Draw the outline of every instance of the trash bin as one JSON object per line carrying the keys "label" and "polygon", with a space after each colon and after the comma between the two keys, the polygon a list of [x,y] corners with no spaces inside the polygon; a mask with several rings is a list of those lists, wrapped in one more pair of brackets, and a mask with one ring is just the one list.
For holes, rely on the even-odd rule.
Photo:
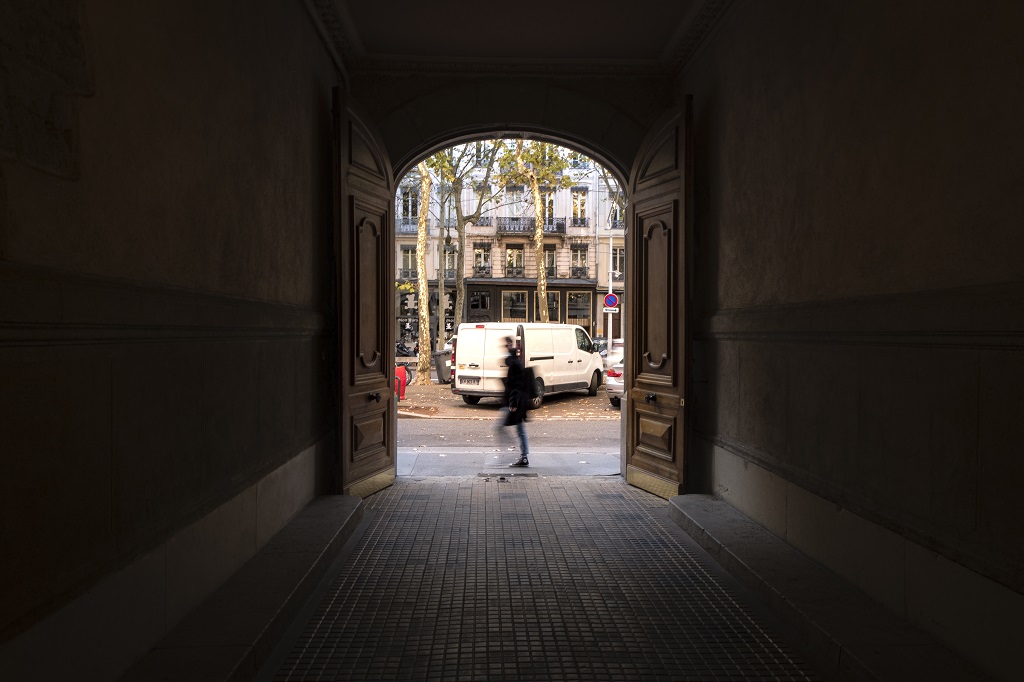
{"label": "trash bin", "polygon": [[394,388],[398,401],[405,399],[406,388],[409,379],[406,366],[402,364],[396,364],[395,375],[395,386]]}
{"label": "trash bin", "polygon": [[432,353],[435,369],[439,383],[444,384],[449,384],[451,377],[451,350],[443,350],[441,351],[436,351]]}

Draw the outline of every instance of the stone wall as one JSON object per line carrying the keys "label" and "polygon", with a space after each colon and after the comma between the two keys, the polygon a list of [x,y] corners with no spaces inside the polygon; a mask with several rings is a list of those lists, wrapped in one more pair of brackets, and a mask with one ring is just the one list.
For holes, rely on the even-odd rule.
{"label": "stone wall", "polygon": [[[264,0],[253,3],[64,1],[4,4],[0,12],[0,255],[0,450],[4,472],[0,480],[3,555],[0,565],[1,641],[17,634],[240,494],[306,451],[327,458],[334,431],[332,286],[331,91],[339,76],[305,5]],[[163,604],[167,614],[177,613],[180,605]]]}
{"label": "stone wall", "polygon": [[[764,3],[738,2],[683,76],[680,89],[694,95],[696,328],[693,488],[722,495],[770,528],[844,574],[855,564],[836,546],[868,547],[864,537],[838,534],[840,516],[852,516],[1003,588],[995,602],[1017,599],[1024,590],[1024,515],[1017,500],[1024,481],[1019,424],[1024,423],[1024,233],[1020,228],[1023,141],[1017,131],[1024,104],[1017,76],[1024,64],[1024,50],[1013,35],[1024,22],[1021,7],[1007,2],[967,8],[960,3]],[[976,642],[981,613],[929,611],[965,584],[936,580],[928,600],[905,599],[913,582],[909,550],[898,549],[870,568],[887,576],[863,581],[885,586],[873,594],[956,647]],[[796,519],[794,487],[824,503],[815,519]],[[1001,624],[989,621],[984,628],[998,642]],[[830,532],[806,532],[807,525],[829,528]],[[995,661],[978,647],[969,654]],[[754,478],[780,485],[752,485]]]}

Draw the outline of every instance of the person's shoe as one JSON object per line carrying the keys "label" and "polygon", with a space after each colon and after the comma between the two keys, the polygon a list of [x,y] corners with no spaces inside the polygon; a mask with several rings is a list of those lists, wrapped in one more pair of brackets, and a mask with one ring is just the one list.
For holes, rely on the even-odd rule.
{"label": "person's shoe", "polygon": [[526,467],[530,465],[528,459],[525,455],[522,456],[516,461],[509,465],[511,467]]}

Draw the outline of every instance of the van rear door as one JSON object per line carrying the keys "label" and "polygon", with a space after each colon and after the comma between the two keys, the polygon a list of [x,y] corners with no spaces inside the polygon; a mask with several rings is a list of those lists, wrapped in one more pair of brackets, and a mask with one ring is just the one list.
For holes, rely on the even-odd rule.
{"label": "van rear door", "polygon": [[456,362],[453,366],[455,371],[455,380],[452,387],[460,391],[473,391],[482,389],[482,379],[484,362],[485,336],[485,329],[469,326],[460,326],[457,334]]}

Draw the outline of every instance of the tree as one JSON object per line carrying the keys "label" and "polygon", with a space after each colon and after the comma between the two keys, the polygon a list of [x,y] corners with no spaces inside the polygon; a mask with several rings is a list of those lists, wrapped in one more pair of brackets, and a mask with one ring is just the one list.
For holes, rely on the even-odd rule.
{"label": "tree", "polygon": [[569,188],[572,183],[571,177],[564,172],[569,164],[566,149],[555,144],[517,139],[513,146],[506,145],[499,161],[499,168],[496,178],[502,186],[521,184],[529,186],[533,202],[535,221],[533,239],[537,272],[537,291],[538,313],[541,322],[549,322],[547,299],[547,276],[544,260],[543,241],[546,215],[540,188],[542,184],[548,192],[558,188]]}
{"label": "tree", "polygon": [[426,263],[427,236],[429,221],[429,210],[432,180],[426,164],[422,161],[418,165],[420,180],[420,197],[417,230],[417,288],[419,327],[419,352],[416,376],[413,383],[417,385],[430,384],[431,347],[429,321],[429,294]]}
{"label": "tree", "polygon": [[[454,146],[436,153],[425,160],[425,165],[437,175],[448,192],[456,214],[455,226],[457,239],[456,249],[455,278],[456,297],[453,314],[456,325],[462,321],[466,298],[464,278],[466,246],[466,225],[479,223],[485,208],[496,198],[496,193],[492,191],[490,179],[494,169],[495,161],[503,145],[502,140],[490,140]],[[472,189],[474,199],[470,204],[471,210],[467,211],[463,199],[468,184]],[[478,168],[483,168],[483,178],[478,178]],[[443,290],[439,297],[439,305],[443,305]],[[443,261],[439,279],[443,279]],[[443,315],[443,309],[438,314]]]}

